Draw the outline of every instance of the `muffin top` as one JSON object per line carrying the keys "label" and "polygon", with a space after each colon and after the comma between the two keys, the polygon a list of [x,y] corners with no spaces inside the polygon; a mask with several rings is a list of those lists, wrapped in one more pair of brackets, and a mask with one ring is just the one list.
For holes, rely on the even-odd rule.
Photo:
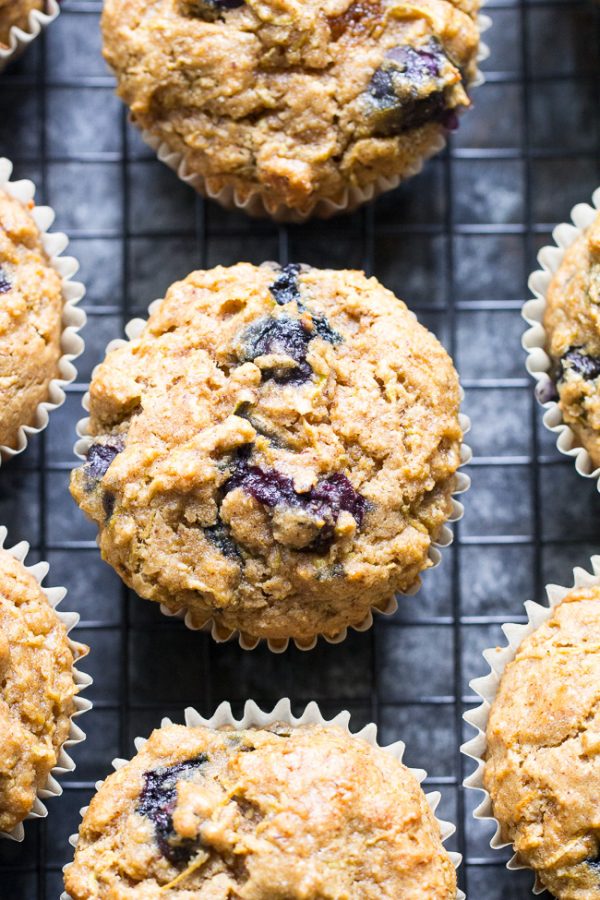
{"label": "muffin top", "polygon": [[560,900],[598,900],[600,896],[600,816],[598,798],[600,785],[600,586],[574,589],[554,609],[549,620],[522,641],[515,658],[505,669],[489,718],[484,783],[492,798],[494,815],[500,821],[504,840],[511,841],[522,860],[535,869],[545,886]]}
{"label": "muffin top", "polygon": [[548,338],[547,350],[553,361],[553,378],[556,383],[559,401],[564,420],[568,423],[590,455],[595,466],[600,466],[600,212],[595,220],[566,251],[563,260],[548,289],[544,323]]}
{"label": "muffin top", "polygon": [[417,4],[385,0],[105,0],[103,19],[105,57],[117,75],[119,94],[129,106],[135,123],[186,156],[187,170],[204,177],[212,193],[233,186],[240,202],[259,191],[271,213],[281,205],[307,213],[319,197],[341,202],[350,187],[364,188],[383,178],[414,173],[418,162],[438,150],[444,129],[456,126],[456,110],[470,105],[466,89],[475,76],[479,35],[476,20],[479,0],[423,0]]}
{"label": "muffin top", "polygon": [[384,897],[407,900],[451,900],[457,893],[454,867],[441,842],[439,827],[413,774],[394,757],[335,726],[289,726],[280,724],[263,730],[218,730],[170,725],[154,732],[137,755],[103,783],[83,818],[74,863],[65,870],[65,887],[73,900],[187,898],[217,900],[234,897],[249,900],[317,900],[347,897],[356,900],[379,900]]}
{"label": "muffin top", "polygon": [[28,21],[29,15],[32,10],[43,10],[45,6],[45,0],[0,0],[0,47],[5,47],[9,46],[10,36],[10,29],[13,27],[18,27],[26,31],[28,30]]}
{"label": "muffin top", "polygon": [[31,214],[32,203],[27,205],[0,189],[0,444],[16,448],[20,426],[33,424],[38,404],[48,399],[49,382],[58,375],[58,363],[61,353],[61,322],[63,303],[61,279],[51,264],[43,248],[40,232]]}
{"label": "muffin top", "polygon": [[10,831],[25,818],[33,806],[37,790],[43,787],[52,768],[56,765],[60,749],[68,737],[76,690],[73,673],[74,659],[65,628],[38,583],[22,564],[0,548],[0,831]]}
{"label": "muffin top", "polygon": [[372,605],[386,605],[395,591],[411,588],[427,565],[431,543],[451,509],[451,496],[460,459],[459,390],[457,375],[445,350],[393,294],[360,272],[243,264],[196,272],[172,286],[153,312],[140,337],[110,352],[91,380],[89,430],[93,438],[85,465],[72,474],[72,494],[99,527],[102,554],[141,596],[191,611],[197,625],[211,618],[224,628],[257,637],[309,640],[318,634],[333,634],[364,619]]}

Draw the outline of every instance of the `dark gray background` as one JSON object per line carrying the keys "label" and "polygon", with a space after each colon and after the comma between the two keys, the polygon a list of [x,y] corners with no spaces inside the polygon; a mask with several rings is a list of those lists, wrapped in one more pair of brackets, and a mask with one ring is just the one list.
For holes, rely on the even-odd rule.
{"label": "dark gray background", "polygon": [[[499,622],[521,618],[525,598],[540,598],[546,581],[568,582],[573,565],[584,565],[598,547],[600,499],[594,484],[579,477],[543,429],[520,346],[527,276],[554,224],[567,218],[573,203],[587,200],[600,181],[600,23],[597,4],[583,0],[497,0],[488,7],[495,24],[486,37],[493,54],[484,67],[488,76],[448,153],[429,164],[423,174],[354,216],[289,228],[253,221],[201,200],[153,157],[127,122],[100,54],[98,0],[68,0],[60,19],[0,81],[0,152],[14,159],[16,175],[34,179],[39,199],[56,207],[58,227],[68,232],[87,287],[86,350],[64,407],[52,415],[50,427],[18,459],[0,467],[0,522],[9,527],[9,541],[30,540],[34,556],[51,562],[51,583],[69,587],[66,608],[79,610],[83,620],[77,636],[93,648],[84,668],[94,676],[94,710],[81,720],[89,739],[73,752],[78,766],[44,823],[27,823],[24,845],[0,842],[0,900],[58,899],[61,889],[61,867],[72,855],[66,838],[78,827],[78,813],[115,755],[132,755],[134,735],[147,733],[165,713],[179,720],[187,703],[208,714],[219,701],[252,698],[268,704],[289,693],[298,708],[315,698],[327,712],[349,707],[356,726],[377,720],[382,741],[406,740],[406,762],[429,769],[428,786],[442,791],[441,814],[460,826],[451,844],[467,856],[460,877],[472,900],[530,897],[531,875],[506,872],[502,855],[488,849],[489,831],[471,819],[473,797],[459,787],[469,765],[459,755],[459,743],[470,731],[461,721],[462,711],[474,701],[467,682],[485,670],[480,650],[502,640]],[[307,655],[294,650],[277,657],[262,649],[247,654],[235,644],[221,646],[164,618],[155,607],[128,594],[95,549],[94,530],[72,503],[67,490],[75,426],[91,369],[128,319],[194,267],[278,258],[320,265],[365,267],[402,296],[453,353],[466,390],[466,410],[475,423],[469,439],[477,456],[470,470],[473,482],[455,544],[415,598],[403,600],[398,615],[336,647],[325,645]]]}

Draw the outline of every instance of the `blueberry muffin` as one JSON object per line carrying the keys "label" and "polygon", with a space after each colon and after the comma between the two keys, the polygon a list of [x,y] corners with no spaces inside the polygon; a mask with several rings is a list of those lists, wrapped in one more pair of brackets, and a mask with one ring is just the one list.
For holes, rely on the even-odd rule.
{"label": "blueberry muffin", "polygon": [[28,30],[28,21],[30,13],[34,10],[44,11],[45,5],[45,0],[0,0],[0,47],[8,47],[10,42],[10,32],[11,28],[16,27],[26,31]]}
{"label": "blueberry muffin", "polygon": [[384,897],[406,900],[452,900],[456,895],[456,878],[452,862],[442,846],[439,827],[413,774],[392,756],[335,726],[289,726],[281,724],[264,729],[235,731],[168,725],[154,732],[136,756],[103,783],[84,816],[73,864],[65,869],[65,887],[72,900],[191,898],[195,900],[224,900],[235,897],[255,900],[347,898],[354,900],[379,900]]}
{"label": "blueberry muffin", "polygon": [[479,37],[477,19],[479,0],[423,0],[416,5],[392,0],[177,0],[106,0],[103,17],[104,53],[118,80],[118,90],[137,125],[186,159],[186,168],[212,197],[226,190],[240,206],[257,196],[270,214],[290,209],[307,216],[321,199],[346,208],[351,200],[349,191],[367,196],[377,185],[415,173],[423,160],[439,150],[447,130],[457,126],[457,113],[470,105],[467,89],[475,77]]}
{"label": "blueberry muffin", "polygon": [[316,270],[309,267],[241,264],[196,272],[173,286],[153,312],[140,337],[110,352],[94,374],[90,394],[90,445],[85,464],[72,474],[71,490],[77,503],[99,525],[101,554],[139,595],[163,603],[172,610],[186,609],[197,626],[211,619],[224,631],[238,630],[254,638],[311,640],[318,634],[333,635],[364,620],[372,607],[385,607],[395,592],[411,589],[429,563],[428,550],[451,510],[455,473],[460,461],[459,388],[457,375],[445,350],[393,294],[360,272]]}
{"label": "blueberry muffin", "polygon": [[0,189],[0,335],[0,445],[17,448],[20,426],[34,424],[38,405],[48,399],[50,381],[58,375],[58,365],[61,354],[61,341],[63,300],[61,280],[43,248],[41,235],[31,213],[31,208]]}
{"label": "blueberry muffin", "polygon": [[554,276],[547,292],[547,304],[543,321],[547,336],[547,350],[552,360],[556,394],[564,420],[571,428],[584,448],[589,452],[594,466],[600,466],[600,212],[595,220],[568,249],[558,270]]}
{"label": "blueberry muffin", "polygon": [[60,750],[69,736],[71,715],[75,712],[74,698],[77,691],[73,671],[74,658],[72,646],[76,646],[78,655],[83,655],[87,648],[70,644],[65,628],[35,578],[7,552],[0,548],[0,831],[11,832],[29,813],[33,807],[37,791],[45,786],[50,771],[57,763]]}
{"label": "blueberry muffin", "polygon": [[534,869],[545,887],[561,900],[600,900],[600,815],[598,808],[600,779],[600,586],[573,589],[553,611],[549,619],[521,642],[515,658],[505,670],[489,716],[484,783],[492,798],[494,816],[500,821],[503,839],[512,843],[522,862]]}

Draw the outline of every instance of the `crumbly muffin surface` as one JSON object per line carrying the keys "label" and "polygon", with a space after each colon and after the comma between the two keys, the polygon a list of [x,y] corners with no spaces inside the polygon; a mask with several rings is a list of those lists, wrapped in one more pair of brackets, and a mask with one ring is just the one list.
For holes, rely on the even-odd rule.
{"label": "crumbly muffin surface", "polygon": [[53,269],[43,248],[40,233],[28,207],[0,189],[0,445],[16,447],[19,427],[33,423],[38,404],[47,400],[49,383],[58,373],[58,363],[61,353],[61,322],[63,303],[61,280],[57,272]]}
{"label": "crumbly muffin surface", "polygon": [[456,111],[469,105],[466,89],[476,74],[478,0],[423,0],[417,4],[386,0],[184,0],[106,0],[103,17],[104,54],[117,76],[119,94],[128,105],[135,122],[185,156],[188,171],[203,176],[212,193],[233,186],[241,203],[252,193],[260,192],[270,213],[280,205],[306,213],[320,197],[340,203],[349,187],[365,188],[382,177],[411,174],[417,163],[439,149],[440,136],[456,124]]}
{"label": "crumbly muffin surface", "polygon": [[507,666],[490,713],[487,735],[488,746],[484,782],[493,800],[494,815],[501,822],[504,840],[511,841],[524,862],[535,869],[545,886],[560,900],[598,900],[600,896],[600,814],[597,801],[600,788],[600,587],[574,589],[554,610],[549,620],[521,642],[515,660]]}
{"label": "crumbly muffin surface", "polygon": [[457,895],[454,867],[440,840],[439,827],[414,776],[393,757],[334,726],[274,727],[262,730],[228,731],[170,725],[157,730],[132,760],[106,780],[93,799],[81,825],[74,863],[65,870],[65,887],[73,900],[158,900],[163,897],[190,900],[338,900],[345,897],[354,900],[450,900]]}
{"label": "crumbly muffin surface", "polygon": [[196,272],[170,288],[138,339],[110,352],[92,378],[89,429],[94,438],[85,465],[72,473],[72,496],[99,527],[101,554],[140,596],[189,610],[198,625],[211,618],[220,626],[259,638],[311,640],[317,634],[332,634],[363,620],[371,607],[386,605],[395,591],[412,588],[428,562],[430,544],[451,511],[451,496],[460,459],[459,390],[457,375],[445,350],[393,294],[360,272],[243,264]]}
{"label": "crumbly muffin surface", "polygon": [[600,466],[600,212],[592,224],[566,252],[562,263],[554,277],[548,290],[544,324],[548,337],[548,352],[552,358],[560,408],[565,419],[589,453],[595,466]]}
{"label": "crumbly muffin surface", "polygon": [[68,737],[76,690],[73,674],[73,656],[64,626],[36,581],[21,564],[5,551],[0,549],[0,831],[10,831],[25,818],[32,808],[37,790],[43,787],[52,768],[56,765],[60,749]]}
{"label": "crumbly muffin surface", "polygon": [[28,21],[29,15],[32,10],[43,10],[45,6],[45,0],[0,0],[0,45],[9,46],[10,29],[13,27],[18,27],[26,31],[28,30]]}

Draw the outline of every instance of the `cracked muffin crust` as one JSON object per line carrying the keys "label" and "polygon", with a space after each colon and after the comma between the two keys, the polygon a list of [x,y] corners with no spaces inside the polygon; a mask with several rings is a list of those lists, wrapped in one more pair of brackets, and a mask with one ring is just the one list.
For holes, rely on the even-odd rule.
{"label": "cracked muffin crust", "polygon": [[423,160],[439,150],[442,135],[457,124],[457,111],[471,105],[466,90],[475,77],[479,36],[477,24],[478,0],[421,0],[417,3],[397,0],[121,0],[106,0],[103,15],[104,55],[117,77],[119,94],[129,107],[135,123],[185,157],[187,172],[201,176],[212,195],[231,187],[240,205],[258,193],[271,214],[281,207],[308,214],[320,198],[346,205],[348,188],[365,189],[385,179],[412,174]]}
{"label": "cracked muffin crust", "polygon": [[320,270],[309,267],[241,264],[196,272],[172,286],[152,314],[140,338],[110,352],[91,380],[89,433],[93,436],[86,463],[72,474],[71,491],[79,506],[99,525],[101,554],[139,595],[163,603],[172,610],[187,609],[196,627],[212,619],[224,632],[239,631],[254,638],[312,640],[317,634],[333,635],[363,620],[372,607],[385,607],[395,592],[410,589],[429,565],[428,550],[451,511],[455,474],[460,462],[459,385],[451,360],[438,342],[391,292],[361,272]]}
{"label": "cracked muffin crust", "polygon": [[597,807],[600,788],[600,587],[576,588],[557,605],[548,621],[521,642],[514,661],[507,666],[489,716],[484,783],[493,800],[493,813],[501,825],[503,839],[512,842],[521,860],[535,870],[543,883],[559,900],[598,900],[600,896],[600,814]]}
{"label": "cracked muffin crust", "polygon": [[548,336],[547,351],[552,358],[558,399],[564,420],[571,428],[590,455],[595,466],[600,465],[600,212],[595,220],[565,253],[563,261],[552,280],[547,293],[547,304],[543,322]]}
{"label": "cracked muffin crust", "polygon": [[266,729],[234,731],[169,725],[153,732],[138,754],[103,783],[82,820],[74,862],[65,871],[65,888],[73,900],[158,900],[162,897],[201,900],[338,900],[345,897],[354,900],[450,900],[456,896],[455,868],[441,842],[439,827],[413,774],[388,753],[334,726],[290,726],[279,724]]}
{"label": "cracked muffin crust", "polygon": [[49,384],[58,373],[58,365],[61,354],[61,341],[63,300],[60,276],[52,266],[43,248],[41,235],[28,206],[0,189],[0,444],[13,448],[17,447],[19,427],[33,424],[38,404],[48,399]]}
{"label": "cracked muffin crust", "polygon": [[[65,628],[35,578],[7,552],[0,548],[0,831],[9,832],[24,819],[32,809],[38,789],[43,788],[51,769],[56,765],[61,747],[69,736],[70,718],[74,711],[74,698],[77,691],[73,671],[74,659]],[[87,648],[77,645],[82,656]]]}
{"label": "cracked muffin crust", "polygon": [[18,27],[26,31],[28,30],[28,18],[32,10],[43,10],[45,7],[45,0],[0,0],[0,46],[9,47],[10,31],[12,27]]}

